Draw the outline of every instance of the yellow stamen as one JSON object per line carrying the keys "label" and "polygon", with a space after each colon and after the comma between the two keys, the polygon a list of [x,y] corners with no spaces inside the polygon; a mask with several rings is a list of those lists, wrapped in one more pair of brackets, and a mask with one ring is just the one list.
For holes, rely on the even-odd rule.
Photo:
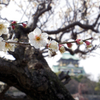
{"label": "yellow stamen", "polygon": [[41,37],[40,39],[40,36],[36,36],[36,40],[39,41],[40,41]]}
{"label": "yellow stamen", "polygon": [[0,24],[0,29],[1,29],[5,26],[3,24]]}

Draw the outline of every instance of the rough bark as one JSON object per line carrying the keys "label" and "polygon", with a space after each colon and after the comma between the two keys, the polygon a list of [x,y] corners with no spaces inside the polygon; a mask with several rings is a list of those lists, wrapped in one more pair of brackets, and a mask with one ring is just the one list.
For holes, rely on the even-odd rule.
{"label": "rough bark", "polygon": [[13,61],[12,61],[0,58],[0,81],[2,81],[6,83],[10,86],[14,86],[15,87],[21,91],[25,93],[34,100],[74,100],[67,90],[65,88],[58,78],[55,73],[52,72],[42,55],[42,54],[39,50],[35,50],[30,47],[26,47],[20,46],[16,48],[15,52],[8,52],[10,53],[17,59]]}

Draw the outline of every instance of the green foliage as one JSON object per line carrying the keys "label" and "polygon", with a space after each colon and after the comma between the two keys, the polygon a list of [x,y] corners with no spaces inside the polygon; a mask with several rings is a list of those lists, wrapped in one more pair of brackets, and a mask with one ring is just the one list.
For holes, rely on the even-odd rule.
{"label": "green foliage", "polygon": [[76,81],[81,82],[82,79],[86,77],[82,75],[78,75],[80,76],[75,77],[77,76],[72,76],[71,79],[75,79]]}
{"label": "green foliage", "polygon": [[96,85],[95,90],[95,91],[99,91],[100,93],[100,78],[99,76],[99,80]]}
{"label": "green foliage", "polygon": [[58,72],[54,73],[58,76],[61,72],[61,71]]}

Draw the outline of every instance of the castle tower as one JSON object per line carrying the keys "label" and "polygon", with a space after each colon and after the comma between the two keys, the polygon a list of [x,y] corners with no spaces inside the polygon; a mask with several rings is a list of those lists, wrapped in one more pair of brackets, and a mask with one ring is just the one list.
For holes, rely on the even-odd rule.
{"label": "castle tower", "polygon": [[78,64],[79,59],[80,58],[78,58],[74,55],[72,55],[68,53],[63,53],[61,59],[57,62],[60,64],[56,65],[53,65],[52,67],[54,72],[61,72],[62,71],[66,73],[69,71],[69,75],[72,76],[85,75],[86,75],[85,71],[83,67],[79,67],[79,62]]}

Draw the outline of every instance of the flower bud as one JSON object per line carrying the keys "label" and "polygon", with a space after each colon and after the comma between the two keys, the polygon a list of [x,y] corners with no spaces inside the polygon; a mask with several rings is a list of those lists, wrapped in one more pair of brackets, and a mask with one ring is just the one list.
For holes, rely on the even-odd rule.
{"label": "flower bud", "polygon": [[83,42],[81,39],[76,39],[76,43],[80,45],[84,43]]}
{"label": "flower bud", "polygon": [[54,51],[58,51],[59,49],[58,42],[57,42],[54,40],[50,40],[48,44],[48,48],[53,50]]}
{"label": "flower bud", "polygon": [[26,28],[28,26],[24,23],[22,23],[23,27]]}
{"label": "flower bud", "polygon": [[13,25],[17,23],[16,21],[12,21],[11,24]]}
{"label": "flower bud", "polygon": [[12,29],[14,30],[15,29],[15,25],[18,23],[16,21],[12,21],[11,24]]}
{"label": "flower bud", "polygon": [[59,45],[59,50],[62,54],[63,53],[66,51],[64,45],[60,44]]}
{"label": "flower bud", "polygon": [[87,48],[93,47],[92,46],[91,42],[87,41],[85,41]]}
{"label": "flower bud", "polygon": [[67,43],[68,48],[71,48],[72,47],[72,43]]}
{"label": "flower bud", "polygon": [[15,26],[13,25],[11,26],[14,31],[15,27]]}

